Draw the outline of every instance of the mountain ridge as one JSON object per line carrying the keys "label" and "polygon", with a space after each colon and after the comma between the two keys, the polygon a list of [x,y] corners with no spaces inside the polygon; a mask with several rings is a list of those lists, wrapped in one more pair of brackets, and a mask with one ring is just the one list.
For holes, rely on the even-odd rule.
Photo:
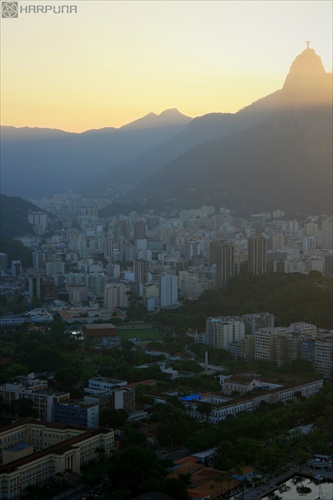
{"label": "mountain ridge", "polygon": [[[38,197],[38,183],[40,195],[62,192],[67,188],[84,194],[101,195],[113,184],[134,186],[131,198],[149,197],[161,200],[176,197],[178,203],[211,203],[243,207],[247,206],[250,211],[260,209],[259,203],[268,209],[288,203],[291,210],[307,208],[318,210],[328,210],[330,199],[327,190],[331,180],[332,148],[332,76],[324,70],[320,58],[313,49],[306,48],[292,63],[282,88],[233,113],[212,113],[194,118],[187,117],[174,108],[164,111],[158,115],[151,113],[117,129],[107,128],[75,134],[49,129],[41,133],[42,139],[14,141],[12,137],[4,141],[2,156],[5,167],[2,173],[6,193],[34,197]],[[38,132],[29,129],[28,136]],[[314,196],[319,203],[312,203]],[[163,127],[155,126],[163,121]]]}
{"label": "mountain ridge", "polygon": [[[292,64],[283,87],[277,95],[276,109],[266,121],[220,139],[202,144],[186,152],[143,180],[133,191],[132,197],[152,197],[151,192],[156,197],[167,200],[173,198],[179,203],[195,206],[206,204],[213,204],[230,207],[240,214],[251,213],[261,210],[287,209],[293,212],[297,211],[332,212],[332,106],[331,75],[319,70],[313,75],[311,68],[314,64],[320,67],[321,61],[312,49],[308,49],[297,57],[297,64]],[[309,79],[304,82],[299,76]]]}
{"label": "mountain ridge", "polygon": [[157,117],[160,126],[143,119],[140,127],[122,127],[118,129],[105,129],[87,131],[79,134],[51,129],[5,127],[1,129],[1,178],[1,192],[10,196],[37,197],[63,191],[69,189],[80,193],[81,186],[93,179],[98,173],[108,169],[118,167],[155,146],[167,140],[182,131],[191,119],[179,113],[171,118],[167,116]]}

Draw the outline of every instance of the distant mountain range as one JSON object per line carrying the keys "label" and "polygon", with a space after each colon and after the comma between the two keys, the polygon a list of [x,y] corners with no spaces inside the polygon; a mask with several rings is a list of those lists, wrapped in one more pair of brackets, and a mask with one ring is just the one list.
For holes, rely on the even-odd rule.
{"label": "distant mountain range", "polygon": [[183,115],[176,110],[167,110],[158,116],[151,113],[145,117],[119,129],[105,129],[77,134],[71,134],[55,130],[3,127],[2,132],[2,191],[7,194],[14,194],[26,197],[36,197],[69,189],[89,195],[102,195],[111,185],[126,184],[134,187],[129,195],[132,200],[146,198],[162,204],[171,201],[178,207],[209,205],[226,206],[245,216],[256,211],[281,208],[294,212],[331,213],[332,206],[332,75],[325,72],[320,58],[313,49],[307,48],[293,62],[283,88],[265,97],[234,114],[215,113],[192,119]]}
{"label": "distant mountain range", "polygon": [[1,127],[1,192],[8,195],[17,195],[25,198],[36,197],[72,190],[78,192],[99,174],[106,170],[119,168],[123,164],[166,141],[184,130],[186,126],[192,119],[180,113],[176,110],[168,110],[158,115],[151,113],[142,118],[120,128],[106,128],[98,130],[90,130],[80,134],[64,132],[56,129]]}

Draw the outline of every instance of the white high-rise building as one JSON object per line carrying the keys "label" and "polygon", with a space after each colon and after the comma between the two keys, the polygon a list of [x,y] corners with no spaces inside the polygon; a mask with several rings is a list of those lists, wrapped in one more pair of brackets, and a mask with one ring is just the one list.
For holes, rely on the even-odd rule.
{"label": "white high-rise building", "polygon": [[178,276],[169,274],[165,274],[160,277],[160,307],[165,308],[174,306],[178,304]]}
{"label": "white high-rise building", "polygon": [[206,319],[206,328],[207,344],[215,348],[226,349],[228,348],[228,344],[242,340],[245,336],[245,325],[244,321],[240,318],[236,317],[214,317]]}
{"label": "white high-rise building", "polygon": [[125,308],[128,307],[128,297],[127,293],[129,289],[125,284],[121,283],[113,283],[111,284],[107,284],[104,289],[104,307],[107,309],[112,309],[116,307],[121,307]]}
{"label": "white high-rise building", "polygon": [[303,238],[303,254],[306,254],[316,249],[317,246],[317,242],[316,237],[312,236],[307,236]]}

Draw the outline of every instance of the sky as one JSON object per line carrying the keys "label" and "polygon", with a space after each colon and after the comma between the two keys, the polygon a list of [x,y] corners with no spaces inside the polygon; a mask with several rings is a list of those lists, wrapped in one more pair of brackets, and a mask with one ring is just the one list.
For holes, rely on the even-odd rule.
{"label": "sky", "polygon": [[[292,62],[306,47],[305,40],[311,40],[311,46],[321,58],[326,72],[332,72],[332,0],[260,0],[256,1],[220,0],[210,1],[174,0],[122,1],[110,0],[18,0],[18,18],[1,18],[1,124],[19,127],[46,127],[75,132],[106,127],[119,127],[152,112],[159,114],[166,109],[175,108],[187,116],[194,117],[213,112],[234,112],[281,88]],[[19,9],[37,5],[44,7],[73,6],[72,13],[57,14],[53,11],[28,13]]]}

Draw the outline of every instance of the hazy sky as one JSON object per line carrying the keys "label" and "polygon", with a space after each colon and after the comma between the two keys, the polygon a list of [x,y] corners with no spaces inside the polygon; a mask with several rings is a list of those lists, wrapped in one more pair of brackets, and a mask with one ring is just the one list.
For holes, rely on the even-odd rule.
{"label": "hazy sky", "polygon": [[159,1],[71,0],[18,0],[19,7],[28,5],[77,6],[77,14],[33,13],[19,13],[18,18],[1,18],[1,121],[2,125],[48,127],[76,131],[113,126],[118,127],[150,112],[159,113],[168,108],[177,108],[180,112],[193,117],[212,112],[233,112],[270,93],[281,88],[294,58],[306,48],[305,40],[311,40],[311,46],[321,58],[326,71],[332,71],[332,0],[308,0],[211,1],[171,0]]}

